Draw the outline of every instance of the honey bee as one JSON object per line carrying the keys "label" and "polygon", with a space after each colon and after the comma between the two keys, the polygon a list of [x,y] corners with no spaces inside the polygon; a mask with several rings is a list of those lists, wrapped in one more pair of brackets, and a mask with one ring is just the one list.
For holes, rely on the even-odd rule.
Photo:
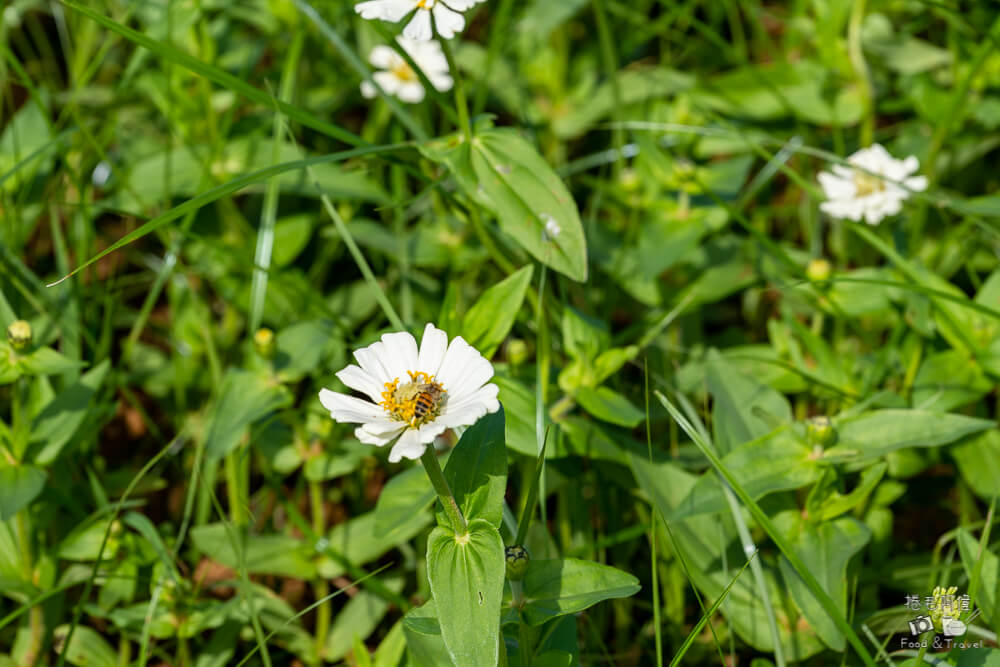
{"label": "honey bee", "polygon": [[445,391],[437,383],[424,383],[417,387],[417,394],[415,398],[413,419],[411,423],[414,425],[430,413],[437,410]]}

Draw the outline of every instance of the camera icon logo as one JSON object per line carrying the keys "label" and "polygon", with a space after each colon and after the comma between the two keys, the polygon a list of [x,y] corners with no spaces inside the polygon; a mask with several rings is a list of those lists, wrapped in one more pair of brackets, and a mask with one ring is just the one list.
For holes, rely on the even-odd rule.
{"label": "camera icon logo", "polygon": [[942,617],[942,628],[944,636],[949,637],[955,637],[964,635],[967,630],[966,624],[958,619],[945,616],[946,617]]}
{"label": "camera icon logo", "polygon": [[919,616],[908,622],[910,631],[913,636],[917,636],[934,629],[932,619],[926,615]]}

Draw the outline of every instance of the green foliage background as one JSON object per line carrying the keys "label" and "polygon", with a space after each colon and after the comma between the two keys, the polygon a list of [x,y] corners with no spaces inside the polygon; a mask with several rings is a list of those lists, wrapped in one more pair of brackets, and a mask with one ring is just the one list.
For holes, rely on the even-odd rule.
{"label": "green foliage background", "polygon": [[[997,381],[1000,377],[1000,162],[1000,13],[993,1],[488,0],[467,13],[468,27],[451,45],[462,88],[412,105],[359,95],[371,48],[390,43],[401,26],[360,20],[350,2],[182,0],[6,0],[0,20],[0,324],[29,320],[35,339],[25,351],[0,342],[0,665],[448,664],[460,643],[479,651],[457,608],[429,605],[427,550],[449,547],[431,509],[434,494],[422,469],[355,441],[352,426],[333,423],[315,398],[357,349],[400,327],[418,334],[427,321],[468,340],[494,362],[504,417],[467,433],[466,448],[488,447],[507,463],[499,531],[509,545],[522,518],[532,517],[524,542],[537,563],[523,583],[526,607],[503,603],[504,661],[511,664],[892,664],[1000,665],[998,549],[991,532],[1000,481]],[[816,176],[873,141],[918,160],[930,186],[876,228],[822,216]],[[907,595],[928,596],[936,585],[954,585],[972,598],[967,648],[909,648]],[[252,338],[261,326],[276,332],[274,357],[259,355]],[[478,519],[483,541],[493,541],[497,522]],[[550,217],[561,225],[555,238],[542,234]]]}

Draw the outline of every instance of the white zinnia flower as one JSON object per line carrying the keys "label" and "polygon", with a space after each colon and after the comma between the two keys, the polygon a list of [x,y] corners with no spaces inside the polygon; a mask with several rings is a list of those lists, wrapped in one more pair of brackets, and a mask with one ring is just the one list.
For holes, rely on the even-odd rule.
{"label": "white zinnia flower", "polygon": [[[369,0],[355,5],[355,11],[365,19],[379,19],[392,22],[398,22],[412,11],[418,10],[404,30],[403,35],[408,38],[420,41],[428,41],[432,38],[435,27],[439,35],[448,40],[465,28],[465,18],[459,13],[485,0]],[[432,28],[432,13],[434,27]]]}
{"label": "white zinnia flower", "polygon": [[912,191],[923,191],[927,186],[927,179],[923,176],[910,176],[920,167],[916,157],[910,156],[903,160],[895,160],[881,144],[874,144],[868,148],[857,151],[846,160],[850,166],[834,165],[831,172],[822,172],[817,176],[828,200],[820,205],[820,209],[831,216],[859,221],[863,218],[868,224],[875,225],[885,217],[900,212],[903,201],[909,197]]}
{"label": "white zinnia flower", "polygon": [[[372,65],[381,70],[374,73],[372,77],[387,94],[394,95],[403,101],[409,103],[417,103],[423,100],[425,91],[420,79],[409,64],[393,49],[384,45],[378,45],[372,50],[369,60]],[[438,42],[419,42],[401,36],[397,41],[436,89],[442,92],[449,90],[454,83],[450,75],[447,61]],[[361,83],[362,94],[367,98],[373,98],[377,93],[375,86],[368,80]]]}
{"label": "white zinnia flower", "polygon": [[380,340],[353,353],[359,365],[350,365],[335,374],[345,385],[368,396],[371,401],[324,389],[318,394],[321,402],[336,421],[361,424],[354,433],[361,442],[381,447],[400,436],[389,456],[389,462],[397,462],[403,458],[418,459],[433,440],[448,428],[473,424],[486,414],[499,410],[496,384],[485,384],[493,375],[493,366],[459,335],[449,343],[445,332],[428,323],[425,328],[419,351],[414,337],[407,332],[384,334]]}

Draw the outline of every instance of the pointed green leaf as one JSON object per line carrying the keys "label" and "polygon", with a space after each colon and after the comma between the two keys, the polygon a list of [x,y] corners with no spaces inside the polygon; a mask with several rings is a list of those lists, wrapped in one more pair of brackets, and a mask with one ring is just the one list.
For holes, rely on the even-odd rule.
{"label": "pointed green leaf", "polygon": [[28,506],[43,490],[47,477],[45,472],[32,466],[24,465],[17,465],[0,468],[0,521],[5,521],[11,519],[21,510]]}
{"label": "pointed green leaf", "polygon": [[713,349],[707,367],[708,388],[713,398],[713,421],[716,445],[723,454],[744,443],[761,437],[772,431],[774,427],[759,417],[755,410],[762,410],[784,422],[790,422],[792,418],[791,408],[786,398],[775,390],[738,371]]}
{"label": "pointed green leaf", "polygon": [[255,421],[288,404],[291,398],[287,390],[267,376],[234,369],[227,374],[220,389],[218,400],[213,411],[213,416],[206,435],[206,455],[213,459],[220,459],[236,448],[247,427]]}
{"label": "pointed green leaf", "polygon": [[469,521],[468,535],[458,536],[448,528],[437,526],[428,539],[427,558],[427,571],[432,593],[437,607],[441,632],[450,655],[456,665],[497,665],[499,656],[500,613],[505,574],[504,546],[499,533],[493,525],[481,519]]}
{"label": "pointed green leaf", "polygon": [[569,559],[531,560],[523,582],[523,594],[526,603],[522,611],[525,619],[530,625],[538,626],[553,618],[579,612],[605,600],[632,596],[641,589],[638,580],[632,575],[612,567],[598,563],[568,558]]}
{"label": "pointed green leaf", "polygon": [[899,449],[911,447],[932,447],[947,444],[965,436],[994,427],[995,421],[948,413],[943,413],[924,410],[899,410],[892,409],[872,411],[853,416],[835,418],[833,422],[837,437],[836,446],[826,450],[830,455],[853,450],[864,456],[880,456]]}
{"label": "pointed green leaf", "polygon": [[[496,413],[486,415],[474,425],[467,429],[452,452],[444,472],[455,499],[467,520],[482,519],[499,528],[502,517],[503,500],[506,489],[507,464],[506,459],[504,410],[502,406]],[[448,522],[443,514],[439,514],[439,524],[447,526]]]}
{"label": "pointed green leaf", "polygon": [[527,265],[500,282],[486,290],[468,312],[463,321],[462,334],[469,344],[479,350],[487,359],[491,358],[510,331],[520,310],[533,274],[533,265]]}

